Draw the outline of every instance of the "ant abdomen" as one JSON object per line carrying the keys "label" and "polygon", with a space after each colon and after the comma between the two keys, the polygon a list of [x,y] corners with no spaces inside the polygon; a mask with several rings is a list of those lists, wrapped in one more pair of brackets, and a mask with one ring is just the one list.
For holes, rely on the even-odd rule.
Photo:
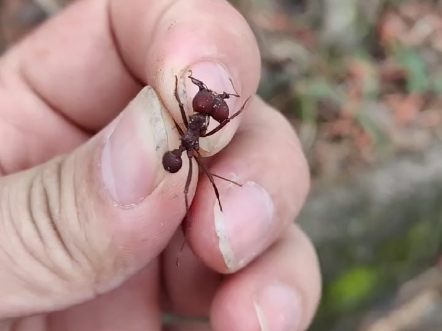
{"label": "ant abdomen", "polygon": [[162,162],[165,170],[171,173],[175,173],[179,171],[180,170],[182,166],[182,162],[181,153],[178,153],[174,151],[167,151],[163,156]]}
{"label": "ant abdomen", "polygon": [[192,104],[193,110],[197,113],[208,115],[218,122],[221,123],[229,117],[229,108],[225,100],[218,95],[214,95],[214,93],[207,90],[202,90],[197,93],[193,99]]}

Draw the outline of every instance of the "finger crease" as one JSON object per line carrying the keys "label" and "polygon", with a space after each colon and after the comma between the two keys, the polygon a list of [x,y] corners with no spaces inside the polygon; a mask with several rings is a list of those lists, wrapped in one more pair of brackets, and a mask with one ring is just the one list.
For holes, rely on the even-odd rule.
{"label": "finger crease", "polygon": [[56,107],[51,103],[49,99],[45,98],[43,94],[38,91],[32,82],[28,77],[20,62],[17,69],[17,76],[22,80],[24,84],[31,94],[35,96],[39,100],[42,102],[46,109],[57,116],[61,118],[73,128],[81,131],[86,134],[91,135],[95,133],[85,127],[80,125],[74,120],[67,115],[60,109]]}
{"label": "finger crease", "polygon": [[111,8],[110,1],[106,1],[106,16],[107,20],[106,24],[110,38],[112,44],[114,48],[117,55],[117,57],[120,61],[121,64],[126,71],[131,77],[134,81],[138,83],[139,85],[144,86],[145,84],[140,78],[136,76],[124,59],[119,42],[115,32],[113,28],[112,13]]}
{"label": "finger crease", "polygon": [[[56,225],[54,211],[51,207],[50,202],[50,198],[45,184],[42,177],[33,179],[30,191],[29,204],[30,220],[36,231],[39,235],[41,244],[45,252],[47,257],[53,264],[52,267],[45,263],[45,259],[39,259],[40,263],[59,278],[68,281],[69,277],[61,270],[57,270],[57,263],[53,261],[47,250],[47,243],[39,226],[39,222],[45,222],[47,221],[56,239],[63,248],[63,252],[73,261],[74,261],[59,232]],[[38,210],[38,214],[47,216],[47,220],[39,220],[40,216],[36,215],[36,210]]]}

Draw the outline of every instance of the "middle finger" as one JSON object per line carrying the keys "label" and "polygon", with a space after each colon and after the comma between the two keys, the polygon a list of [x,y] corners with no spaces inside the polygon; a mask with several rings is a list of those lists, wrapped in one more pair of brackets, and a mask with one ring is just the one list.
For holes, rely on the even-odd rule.
{"label": "middle finger", "polygon": [[[164,257],[167,293],[171,296],[179,292],[188,304],[179,312],[192,315],[206,315],[206,305],[212,298],[217,287],[223,281],[218,273],[232,273],[245,266],[269,247],[296,217],[306,197],[309,186],[309,177],[307,165],[297,138],[292,128],[283,116],[256,97],[250,105],[255,108],[246,115],[233,141],[218,155],[213,158],[210,169],[214,173],[246,184],[240,188],[215,178],[219,190],[224,213],[220,213],[213,189],[207,177],[203,173],[191,209],[191,229],[188,240],[193,251],[200,259],[195,259],[186,246],[181,258],[181,270],[177,270],[175,262],[183,238],[181,233],[176,234]],[[168,300],[175,303],[174,297]]]}
{"label": "middle finger", "polygon": [[193,250],[205,264],[220,273],[232,273],[242,268],[265,250],[277,239],[288,224],[294,220],[306,198],[309,186],[309,176],[308,167],[299,142],[292,127],[280,113],[268,106],[258,98],[255,98],[250,107],[255,109],[247,114],[241,127],[231,144],[212,160],[210,171],[218,175],[234,180],[244,186],[240,187],[216,178],[215,182],[219,189],[223,211],[221,212],[209,179],[203,174],[191,208],[191,230],[189,236],[189,243]]}

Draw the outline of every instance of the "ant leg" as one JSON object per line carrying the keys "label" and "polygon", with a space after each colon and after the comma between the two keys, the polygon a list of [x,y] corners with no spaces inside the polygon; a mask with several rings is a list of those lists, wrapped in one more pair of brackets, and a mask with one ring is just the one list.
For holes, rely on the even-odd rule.
{"label": "ant leg", "polygon": [[176,262],[176,265],[179,266],[179,260],[181,253],[183,250],[190,232],[191,225],[190,218],[189,210],[188,193],[191,181],[193,168],[192,159],[192,154],[188,153],[189,164],[189,168],[186,182],[184,190],[185,202],[186,211],[185,220],[187,223],[187,228],[185,229],[184,240],[180,249],[178,255]]}
{"label": "ant leg", "polygon": [[234,114],[229,118],[225,120],[219,125],[209,132],[204,134],[200,136],[202,137],[207,137],[212,135],[218,132],[219,131],[229,123],[230,121],[241,113],[244,107],[242,107],[239,111]]}
{"label": "ant leg", "polygon": [[200,136],[202,136],[207,132],[207,128],[208,128],[210,124],[210,120],[211,118],[212,117],[208,116],[207,115],[205,124],[202,130],[200,130]]}
{"label": "ant leg", "polygon": [[213,173],[212,172],[212,176],[223,180],[231,183],[236,185],[240,187],[242,187],[242,184],[240,184],[234,181],[221,176],[217,175]]}
{"label": "ant leg", "polygon": [[204,173],[208,176],[209,180],[211,183],[215,192],[216,197],[218,201],[221,213],[223,211],[220,199],[220,197],[218,189],[214,181],[212,173],[209,170],[203,160],[200,154],[197,151],[197,155],[195,158],[197,162],[202,169]]}
{"label": "ant leg", "polygon": [[188,128],[188,122],[185,110],[184,111],[184,106],[179,97],[178,92],[178,78],[175,74],[175,92],[174,94],[177,101],[178,102],[181,114],[185,127]]}
{"label": "ant leg", "polygon": [[206,137],[214,134],[221,130],[224,126],[228,124],[231,120],[240,114],[243,110],[247,102],[249,101],[250,97],[245,101],[245,102],[241,108],[241,109],[237,111],[237,112],[227,119],[225,120],[219,125],[215,128],[209,132],[204,134],[205,135],[201,135],[201,137]]}
{"label": "ant leg", "polygon": [[232,94],[224,92],[221,94],[218,95],[223,99],[229,99],[231,95],[232,96],[239,98],[241,96],[237,94]]}
{"label": "ant leg", "polygon": [[[209,173],[214,177],[221,179],[236,185],[240,187],[242,187],[242,184],[240,184],[234,181],[218,175],[211,172]],[[200,161],[204,160],[199,151],[195,151],[198,156]],[[197,160],[198,162],[198,157]]]}
{"label": "ant leg", "polygon": [[235,93],[235,96],[239,97],[238,93],[235,87],[231,78],[229,78],[230,81],[232,86]]}
{"label": "ant leg", "polygon": [[[214,177],[224,180],[227,182],[234,184],[240,187],[243,185],[236,182],[235,181],[221,176],[213,173],[214,172],[209,173]],[[200,153],[199,151],[195,151],[201,161],[203,158]]]}
{"label": "ant leg", "polygon": [[222,99],[227,99],[231,96],[237,97],[239,98],[240,96],[237,91],[235,87],[231,78],[229,78],[229,82],[230,81],[232,86],[235,93],[235,94],[223,92],[223,93],[219,95]]}
{"label": "ant leg", "polygon": [[186,218],[189,218],[189,212],[188,193],[191,181],[193,168],[193,164],[192,159],[193,155],[190,153],[188,153],[189,165],[188,175],[186,181],[184,192],[185,197],[186,213]]}
{"label": "ant leg", "polygon": [[173,120],[176,127],[178,131],[181,136],[184,136],[184,132],[181,127],[177,124],[175,120]]}
{"label": "ant leg", "polygon": [[187,77],[191,79],[192,83],[199,87],[199,91],[204,90],[211,91],[208,88],[202,81],[195,78],[191,75],[193,74],[191,70],[188,71],[190,71],[190,75]]}

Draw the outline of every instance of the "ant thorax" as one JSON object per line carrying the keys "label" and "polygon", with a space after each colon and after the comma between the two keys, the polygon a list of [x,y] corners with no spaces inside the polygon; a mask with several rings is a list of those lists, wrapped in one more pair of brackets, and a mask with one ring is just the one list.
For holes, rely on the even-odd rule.
{"label": "ant thorax", "polygon": [[203,129],[207,129],[208,116],[204,114],[194,113],[193,115],[189,116],[188,131],[192,131],[197,132],[199,137],[199,132]]}
{"label": "ant thorax", "polygon": [[188,128],[184,134],[181,139],[183,147],[187,150],[199,150],[199,138],[201,134],[204,134],[207,129],[208,120],[207,120],[209,116],[197,113],[189,116]]}

